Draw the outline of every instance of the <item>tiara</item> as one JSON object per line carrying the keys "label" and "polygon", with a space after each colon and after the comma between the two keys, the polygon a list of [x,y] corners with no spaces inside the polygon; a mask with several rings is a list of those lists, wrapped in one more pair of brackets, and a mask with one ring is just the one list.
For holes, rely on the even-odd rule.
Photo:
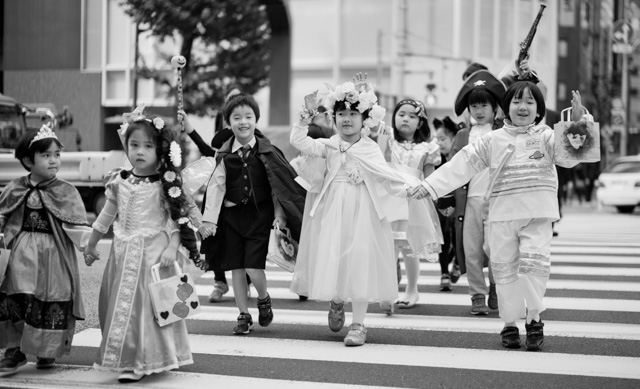
{"label": "tiara", "polygon": [[42,125],[41,129],[38,132],[31,142],[30,141],[29,147],[35,142],[43,139],[50,138],[58,139],[55,133],[46,125]]}
{"label": "tiara", "polygon": [[121,131],[125,132],[129,124],[135,122],[146,121],[152,123],[155,128],[159,131],[163,129],[165,125],[164,120],[158,117],[151,119],[146,116],[143,112],[145,107],[144,103],[135,108],[132,112],[123,114],[123,123],[121,126]]}

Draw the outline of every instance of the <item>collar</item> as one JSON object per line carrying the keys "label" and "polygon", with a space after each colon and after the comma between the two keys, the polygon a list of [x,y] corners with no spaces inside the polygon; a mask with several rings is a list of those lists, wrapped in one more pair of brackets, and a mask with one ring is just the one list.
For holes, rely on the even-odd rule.
{"label": "collar", "polygon": [[[238,138],[234,138],[234,141],[231,148],[231,152],[234,153],[236,152],[244,146],[236,139]],[[254,136],[247,144],[252,148],[255,146],[256,142],[256,137]]]}
{"label": "collar", "polygon": [[533,124],[532,124],[525,126],[515,126],[509,123],[505,123],[504,125],[504,129],[509,132],[511,133],[520,134],[525,134],[525,133],[530,135],[536,132],[537,128],[537,125]]}

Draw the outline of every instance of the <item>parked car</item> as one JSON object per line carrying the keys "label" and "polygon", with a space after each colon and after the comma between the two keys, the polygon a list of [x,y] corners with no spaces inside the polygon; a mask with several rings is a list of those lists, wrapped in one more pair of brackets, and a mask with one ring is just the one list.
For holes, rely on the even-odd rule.
{"label": "parked car", "polygon": [[597,190],[596,194],[597,200],[600,205],[605,205],[614,206],[622,213],[632,213],[635,207],[640,205],[640,155],[617,158],[601,173],[596,182]]}

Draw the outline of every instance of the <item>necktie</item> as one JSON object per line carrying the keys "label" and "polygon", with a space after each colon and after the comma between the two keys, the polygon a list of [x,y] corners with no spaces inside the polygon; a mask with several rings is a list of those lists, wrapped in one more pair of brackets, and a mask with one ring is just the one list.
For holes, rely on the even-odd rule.
{"label": "necktie", "polygon": [[251,151],[251,147],[249,144],[245,144],[241,149],[241,157],[244,161],[245,160],[248,158]]}

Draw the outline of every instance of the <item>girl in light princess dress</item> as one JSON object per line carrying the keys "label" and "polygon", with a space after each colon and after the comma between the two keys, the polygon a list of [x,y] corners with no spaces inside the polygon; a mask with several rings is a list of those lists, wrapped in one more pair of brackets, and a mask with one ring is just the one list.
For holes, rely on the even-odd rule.
{"label": "girl in light princess dress", "polygon": [[[324,99],[323,105],[332,111],[338,134],[328,139],[313,139],[307,135],[309,118],[313,116],[308,114],[293,127],[290,137],[291,144],[306,155],[325,159],[323,183],[318,193],[308,198],[313,204],[306,204],[296,266],[291,287],[292,292],[317,300],[331,301],[328,319],[330,330],[338,333],[345,323],[345,302],[352,302],[353,319],[343,343],[348,346],[362,346],[366,340],[364,321],[369,303],[395,300],[397,296],[396,267],[393,238],[389,216],[391,212],[385,205],[391,194],[405,199],[420,179],[392,169],[386,162],[380,149],[375,142],[361,132],[376,127],[385,114],[385,109],[379,106],[372,87],[359,76],[355,83],[347,82],[331,90]],[[429,225],[428,216],[411,221]]]}
{"label": "girl in light princess dress", "polygon": [[99,301],[99,319],[103,335],[96,367],[121,371],[119,382],[138,381],[146,375],[173,369],[193,363],[186,326],[184,319],[162,327],[155,322],[148,286],[152,281],[151,266],[160,263],[161,274],[172,268],[180,250],[188,249],[188,257],[197,262],[199,258],[193,228],[199,225],[197,208],[193,209],[182,189],[180,172],[181,152],[172,129],[167,128],[161,118],[148,117],[136,109],[133,114],[124,116],[128,120],[121,128],[120,134],[133,169],[113,173],[106,185],[107,203],[93,225],[94,230],[84,253],[87,264],[91,265],[98,257],[96,244],[114,221],[114,240],[103,278]]}

